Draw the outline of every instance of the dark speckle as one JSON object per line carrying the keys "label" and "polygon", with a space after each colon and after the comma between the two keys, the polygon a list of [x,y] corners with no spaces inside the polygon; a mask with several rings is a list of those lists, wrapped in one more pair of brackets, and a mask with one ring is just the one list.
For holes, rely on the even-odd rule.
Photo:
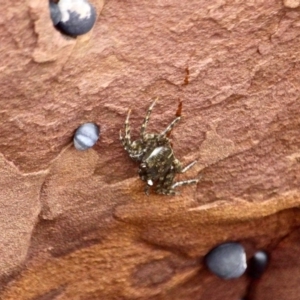
{"label": "dark speckle", "polygon": [[49,291],[44,294],[37,296],[31,299],[32,300],[52,300],[59,299],[56,297],[58,297],[64,292],[66,288],[65,286],[61,286],[56,289],[53,289]]}
{"label": "dark speckle", "polygon": [[159,260],[157,261],[152,261],[148,263],[139,266],[137,271],[135,272],[134,277],[135,284],[141,286],[146,286],[148,287],[153,285],[157,285],[167,281],[172,277],[174,272],[173,268],[168,261],[164,260]]}
{"label": "dark speckle", "polygon": [[257,251],[254,255],[250,260],[249,262],[249,266],[247,272],[250,277],[256,279],[260,278],[264,272],[267,266],[268,262],[268,256],[266,252],[262,251]]}
{"label": "dark speckle", "polygon": [[96,239],[86,240],[79,239],[78,241],[71,241],[67,244],[63,245],[63,247],[54,247],[49,251],[53,257],[58,257],[65,256],[81,249],[88,248],[101,243],[101,241],[100,239]]}

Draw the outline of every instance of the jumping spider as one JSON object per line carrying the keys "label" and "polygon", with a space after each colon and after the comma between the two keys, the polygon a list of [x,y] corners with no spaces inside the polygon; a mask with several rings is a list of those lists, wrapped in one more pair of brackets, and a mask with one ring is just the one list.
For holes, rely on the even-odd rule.
{"label": "jumping spider", "polygon": [[146,133],[146,128],[153,108],[157,100],[157,99],[150,105],[140,131],[140,138],[134,141],[131,141],[129,119],[131,111],[130,109],[125,122],[125,137],[123,137],[120,130],[120,140],[132,160],[139,163],[139,175],[142,180],[146,182],[145,192],[148,196],[150,187],[155,186],[155,192],[158,194],[171,195],[175,195],[176,193],[174,189],[179,186],[197,183],[199,179],[192,179],[183,181],[173,182],[176,174],[179,173],[183,173],[190,169],[197,161],[192,162],[185,167],[184,168],[179,160],[175,158],[170,140],[168,138],[175,124],[179,122],[181,118],[181,101],[176,114],[177,117],[169,124],[165,130],[158,134]]}

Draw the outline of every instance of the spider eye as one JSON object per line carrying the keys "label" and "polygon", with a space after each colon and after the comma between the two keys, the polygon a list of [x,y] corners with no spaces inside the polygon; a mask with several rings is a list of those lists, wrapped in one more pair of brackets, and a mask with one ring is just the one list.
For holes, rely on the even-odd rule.
{"label": "spider eye", "polygon": [[141,168],[145,169],[146,167],[146,163],[141,163],[140,166]]}

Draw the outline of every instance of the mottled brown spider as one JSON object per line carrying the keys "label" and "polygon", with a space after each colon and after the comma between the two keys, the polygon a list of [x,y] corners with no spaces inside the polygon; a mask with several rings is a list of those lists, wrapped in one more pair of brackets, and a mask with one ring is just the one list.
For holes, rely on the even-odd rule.
{"label": "mottled brown spider", "polygon": [[132,160],[139,163],[139,175],[142,180],[146,182],[145,193],[149,196],[149,189],[153,186],[157,194],[171,195],[175,195],[176,193],[174,189],[179,186],[197,183],[199,179],[192,179],[183,181],[173,182],[176,174],[179,173],[183,173],[190,169],[196,162],[195,161],[183,167],[179,160],[175,158],[170,140],[168,138],[175,124],[179,122],[181,118],[181,101],[176,114],[177,117],[159,134],[150,133],[146,133],[147,125],[153,108],[157,100],[157,99],[150,105],[140,131],[140,138],[131,142],[130,127],[129,121],[131,110],[129,110],[125,123],[125,137],[123,137],[120,130],[120,140]]}

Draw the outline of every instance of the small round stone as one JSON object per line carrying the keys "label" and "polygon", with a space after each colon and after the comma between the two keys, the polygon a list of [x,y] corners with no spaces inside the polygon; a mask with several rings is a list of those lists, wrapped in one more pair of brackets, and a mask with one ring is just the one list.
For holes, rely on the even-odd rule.
{"label": "small round stone", "polygon": [[258,250],[250,260],[248,264],[248,268],[247,272],[249,276],[255,279],[257,279],[261,277],[265,270],[268,264],[269,258],[268,259],[268,254],[264,251],[260,250],[259,252]]}
{"label": "small round stone", "polygon": [[245,271],[247,267],[245,250],[241,244],[234,242],[230,242],[219,245],[208,253],[206,257],[206,264],[209,270],[216,275],[221,278],[226,279],[231,279],[240,277]]}
{"label": "small round stone", "polygon": [[86,150],[94,146],[95,144],[99,138],[100,132],[99,128],[96,124],[92,123],[86,123],[82,125],[76,130],[73,140],[74,144],[74,147],[78,150]]}
{"label": "small round stone", "polygon": [[61,0],[58,2],[58,6],[62,15],[61,20],[56,26],[59,30],[67,35],[74,37],[84,34],[91,30],[96,20],[96,12],[94,7],[86,0]]}
{"label": "small round stone", "polygon": [[50,0],[49,2],[50,16],[54,25],[56,25],[61,21],[62,15],[59,8],[57,4]]}

